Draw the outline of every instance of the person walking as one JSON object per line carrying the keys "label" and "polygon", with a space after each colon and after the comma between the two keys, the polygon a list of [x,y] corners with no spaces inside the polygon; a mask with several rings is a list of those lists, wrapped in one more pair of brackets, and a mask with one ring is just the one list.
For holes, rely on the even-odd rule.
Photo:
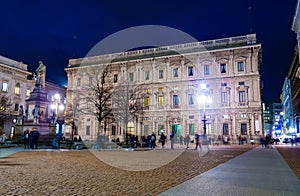
{"label": "person walking", "polygon": [[180,139],[180,145],[183,145],[183,136],[181,134]]}
{"label": "person walking", "polygon": [[175,135],[174,131],[171,131],[170,135],[171,149],[174,149],[174,141]]}
{"label": "person walking", "polygon": [[29,149],[29,130],[27,130],[29,129],[25,130],[22,137],[23,137],[24,147],[24,149]]}
{"label": "person walking", "polygon": [[163,132],[162,134],[161,132],[160,141],[162,145],[162,148],[164,148],[166,137]]}
{"label": "person walking", "polygon": [[101,136],[100,132],[97,133],[96,144],[96,149],[99,150],[101,149]]}
{"label": "person walking", "polygon": [[155,148],[156,144],[155,145],[156,137],[154,132],[152,132],[152,134],[150,138],[150,148],[153,149]]}
{"label": "person walking", "polygon": [[188,133],[185,137],[186,148],[188,149],[189,148],[190,138],[189,134]]}
{"label": "person walking", "polygon": [[199,136],[200,137],[198,133],[195,133],[195,142],[196,144],[195,149],[197,150],[199,145],[200,149],[201,147],[201,146],[199,142],[199,138],[200,140]]}

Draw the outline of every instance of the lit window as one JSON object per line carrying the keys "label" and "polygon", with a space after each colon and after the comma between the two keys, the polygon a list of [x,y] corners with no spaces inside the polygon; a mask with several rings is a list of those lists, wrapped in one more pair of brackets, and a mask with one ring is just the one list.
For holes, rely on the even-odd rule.
{"label": "lit window", "polygon": [[220,64],[220,73],[226,73],[226,65],[227,64],[224,63]]}
{"label": "lit window", "polygon": [[163,79],[163,70],[159,70],[159,79]]}
{"label": "lit window", "polygon": [[163,91],[164,90],[163,87],[159,87],[158,90],[159,91]]}
{"label": "lit window", "polygon": [[30,89],[27,89],[26,92],[26,96],[29,97],[30,95],[30,91],[31,93]]}
{"label": "lit window", "polygon": [[150,105],[150,98],[149,97],[145,97],[144,100],[144,107],[149,107]]}
{"label": "lit window", "polygon": [[150,93],[150,89],[148,88],[146,89],[145,90],[146,93]]}
{"label": "lit window", "polygon": [[8,90],[8,83],[4,81],[2,83],[2,90],[3,92],[7,92]]}
{"label": "lit window", "polygon": [[160,106],[164,105],[164,97],[162,96],[158,96],[158,103]]}
{"label": "lit window", "polygon": [[244,71],[244,62],[238,62],[237,64],[238,70],[239,72]]}
{"label": "lit window", "polygon": [[173,77],[178,77],[178,68],[174,68],[173,71]]}
{"label": "lit window", "polygon": [[188,85],[188,90],[193,90],[194,89],[194,85]]}
{"label": "lit window", "polygon": [[245,114],[241,114],[241,118],[247,118],[247,115]]}
{"label": "lit window", "polygon": [[15,87],[15,93],[16,95],[20,95],[20,84],[18,82]]}
{"label": "lit window", "polygon": [[188,76],[194,76],[194,67],[188,67]]}
{"label": "lit window", "polygon": [[210,71],[209,69],[209,65],[204,65],[204,75],[209,75]]}

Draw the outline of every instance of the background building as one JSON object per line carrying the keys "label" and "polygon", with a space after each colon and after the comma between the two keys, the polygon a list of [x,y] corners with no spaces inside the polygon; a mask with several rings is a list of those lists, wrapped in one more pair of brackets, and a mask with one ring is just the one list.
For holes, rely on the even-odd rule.
{"label": "background building", "polygon": [[35,82],[27,79],[31,74],[27,69],[27,65],[21,62],[16,61],[2,56],[0,56],[0,75],[1,89],[0,94],[1,98],[7,98],[7,102],[2,102],[1,105],[2,107],[6,107],[6,109],[1,109],[0,127],[6,134],[8,136],[10,135],[13,125],[17,122],[19,114],[20,107],[25,107],[25,101],[30,95],[30,93],[34,86]]}
{"label": "background building", "polygon": [[272,106],[272,112],[273,124],[272,135],[274,138],[282,135],[283,133],[283,116],[282,107],[281,103],[273,103]]}
{"label": "background building", "polygon": [[300,131],[300,92],[299,94],[300,88],[300,70],[299,61],[300,41],[300,3],[298,0],[292,25],[292,30],[296,33],[297,37],[297,42],[298,42],[292,65],[291,66],[289,72],[289,77],[291,81],[292,105],[293,105],[294,113],[294,119],[296,127],[296,130],[299,135]]}
{"label": "background building", "polygon": [[273,122],[272,113],[270,106],[265,104],[264,102],[263,105],[263,117],[264,131],[264,135],[268,135],[267,134],[271,135],[272,133]]}
{"label": "background building", "polygon": [[[84,90],[86,95],[93,95],[87,87],[94,85],[92,81],[99,76],[99,70],[111,65],[108,78],[113,88],[124,85],[130,87],[130,97],[135,94],[135,100],[142,100],[142,112],[135,119],[130,122],[131,131],[137,136],[147,136],[153,132],[157,134],[163,130],[168,135],[172,130],[177,130],[177,136],[188,134],[192,135],[196,132],[203,134],[204,119],[206,124],[206,132],[208,137],[213,138],[220,136],[225,136],[235,141],[238,136],[247,137],[262,134],[262,110],[259,65],[261,58],[261,45],[256,42],[256,34],[213,40],[140,50],[69,60],[69,64],[66,70],[68,78],[67,99],[67,108],[72,108],[72,115],[77,121],[75,126],[82,138],[88,140],[95,140],[99,127],[105,126],[105,134],[111,138],[122,137],[128,128],[124,126],[114,118],[116,111],[112,111],[111,121],[104,125],[99,126],[95,116],[80,113],[85,108],[94,107],[93,105],[77,99]],[[112,99],[111,106],[115,104]]]}
{"label": "background building", "polygon": [[[13,129],[14,125],[18,124],[18,125],[22,124],[26,115],[27,110],[26,106],[26,102],[30,97],[30,95],[35,86],[36,80],[35,74],[28,72],[26,64],[1,56],[0,57],[0,79],[1,85],[0,98],[5,98],[8,100],[5,102],[1,102],[0,121],[0,128],[5,132],[7,136],[11,136]],[[46,107],[50,109],[48,111],[55,110],[56,114],[56,118],[61,126],[58,126],[57,130],[62,130],[62,126],[64,121],[64,110],[59,110],[59,106],[65,103],[66,90],[65,88],[54,83],[46,81],[44,85],[45,85],[45,89],[48,93],[49,106]],[[49,113],[48,120],[50,121],[52,117],[50,111]],[[55,99],[55,95],[59,95],[59,100]],[[51,105],[57,106],[57,108],[53,107],[51,110]]]}

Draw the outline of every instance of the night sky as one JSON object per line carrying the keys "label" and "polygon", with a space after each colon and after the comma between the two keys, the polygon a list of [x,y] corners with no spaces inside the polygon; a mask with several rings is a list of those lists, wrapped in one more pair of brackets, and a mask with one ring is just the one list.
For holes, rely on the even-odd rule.
{"label": "night sky", "polygon": [[174,28],[182,31],[201,41],[236,36],[253,33],[257,34],[258,42],[262,44],[262,55],[261,74],[264,85],[263,94],[263,102],[280,102],[279,98],[285,77],[291,64],[296,42],[296,35],[291,29],[297,1],[293,0],[190,0],[183,1],[171,0],[132,1],[68,0],[18,0],[1,1],[0,22],[0,55],[28,64],[29,71],[34,72],[38,65],[38,61],[42,60],[47,67],[47,80],[66,85],[67,78],[64,69],[68,64],[68,60],[74,58],[82,58],[99,42],[106,37],[123,29],[141,25],[160,25]]}

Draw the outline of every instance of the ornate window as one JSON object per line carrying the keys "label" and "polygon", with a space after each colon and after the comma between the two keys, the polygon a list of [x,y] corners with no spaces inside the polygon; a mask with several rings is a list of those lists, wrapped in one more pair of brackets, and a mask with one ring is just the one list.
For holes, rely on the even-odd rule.
{"label": "ornate window", "polygon": [[145,71],[145,80],[149,80],[150,78],[150,71]]}
{"label": "ornate window", "polygon": [[220,73],[226,73],[226,64],[225,63],[221,63],[220,66]]}
{"label": "ornate window", "polygon": [[18,82],[15,86],[15,93],[16,95],[20,95],[20,84]]}
{"label": "ornate window", "polygon": [[247,124],[245,123],[241,123],[241,135],[247,135]]}
{"label": "ornate window", "polygon": [[204,65],[204,75],[209,75],[210,74],[210,70],[209,67],[210,69],[209,65]]}
{"label": "ornate window", "polygon": [[163,106],[164,104],[164,96],[158,96],[158,104],[159,106]]}
{"label": "ornate window", "polygon": [[194,95],[192,94],[188,94],[188,105],[194,105]]}
{"label": "ornate window", "polygon": [[174,68],[173,71],[173,75],[174,79],[176,77],[178,77],[178,68]]}
{"label": "ornate window", "polygon": [[163,70],[159,70],[159,79],[163,79],[164,78],[164,74]]}
{"label": "ornate window", "polygon": [[2,90],[3,92],[7,92],[8,90],[8,82],[4,81],[2,81]]}
{"label": "ornate window", "polygon": [[190,66],[192,67],[188,67],[188,76],[194,76],[194,67]]}
{"label": "ornate window", "polygon": [[195,133],[195,125],[194,124],[190,124],[188,125],[189,129],[189,135],[194,135]]}
{"label": "ornate window", "polygon": [[30,91],[31,93],[30,89],[27,89],[26,92],[26,96],[29,97],[30,95]]}
{"label": "ornate window", "polygon": [[245,91],[239,91],[239,103],[245,103],[246,101],[246,95]]}
{"label": "ornate window", "polygon": [[179,100],[178,95],[173,95],[173,108],[178,108],[179,106]]}
{"label": "ornate window", "polygon": [[144,107],[149,107],[150,105],[150,98],[149,97],[145,97],[144,100]]}
{"label": "ornate window", "polygon": [[221,92],[221,104],[223,105],[227,105],[228,103],[228,93],[226,92]]}
{"label": "ornate window", "polygon": [[229,132],[228,123],[223,123],[223,135],[229,135]]}
{"label": "ornate window", "polygon": [[118,75],[116,74],[114,74],[114,83],[117,83],[118,81]]}
{"label": "ornate window", "polygon": [[244,71],[244,62],[237,62],[237,66],[238,72],[240,72]]}
{"label": "ornate window", "polygon": [[133,73],[129,73],[129,81],[133,81],[134,79],[134,74]]}

